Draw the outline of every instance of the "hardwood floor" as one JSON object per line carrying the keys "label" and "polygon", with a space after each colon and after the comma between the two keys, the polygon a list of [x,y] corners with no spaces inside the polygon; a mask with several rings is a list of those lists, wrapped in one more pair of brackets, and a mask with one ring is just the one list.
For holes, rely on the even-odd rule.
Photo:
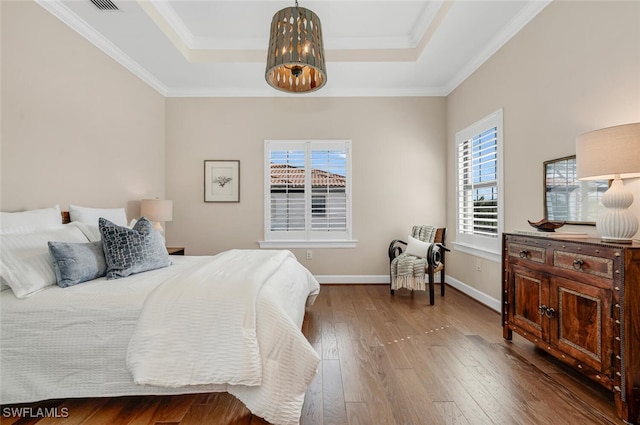
{"label": "hardwood floor", "polygon": [[[511,342],[503,341],[499,315],[455,290],[448,287],[445,298],[437,296],[435,305],[430,307],[427,293],[398,291],[392,297],[385,285],[323,285],[315,304],[307,310],[303,331],[322,359],[315,379],[307,390],[300,425],[337,425],[524,424],[528,425],[551,424],[623,424],[616,416],[611,394],[577,374],[518,336]],[[263,420],[254,416],[235,398],[227,394],[200,394],[194,395],[56,400],[17,407],[39,407],[56,408],[59,414],[67,413],[68,417],[43,419],[8,417],[5,405],[2,410],[1,424],[55,424],[190,425],[194,424],[235,425],[268,424]]]}

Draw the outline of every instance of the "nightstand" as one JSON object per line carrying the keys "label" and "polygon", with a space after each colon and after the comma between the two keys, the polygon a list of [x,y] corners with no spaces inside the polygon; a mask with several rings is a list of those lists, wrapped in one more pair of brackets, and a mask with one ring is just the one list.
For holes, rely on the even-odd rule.
{"label": "nightstand", "polygon": [[167,251],[168,251],[169,255],[185,255],[185,247],[166,247]]}

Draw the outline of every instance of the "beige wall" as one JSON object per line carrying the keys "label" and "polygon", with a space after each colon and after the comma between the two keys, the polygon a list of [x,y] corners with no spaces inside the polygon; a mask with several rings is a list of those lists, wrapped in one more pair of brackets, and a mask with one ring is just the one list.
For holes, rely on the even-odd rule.
{"label": "beige wall", "polygon": [[[354,238],[360,240],[356,249],[314,249],[314,258],[308,262],[297,249],[294,253],[317,275],[386,275],[387,269],[386,247],[392,238],[404,238],[414,223],[447,224],[450,241],[454,239],[455,219],[454,133],[499,108],[504,108],[506,231],[527,227],[526,220],[542,218],[542,161],[575,153],[574,136],[591,129],[640,120],[639,2],[553,2],[447,98],[277,98],[271,99],[171,98],[167,100],[33,2],[0,1],[1,30],[1,209],[5,211],[72,203],[103,207],[127,206],[130,218],[138,215],[138,199],[164,195],[175,202],[174,221],[167,224],[168,243],[187,246],[187,254],[211,254],[233,247],[256,248],[263,235],[263,139],[328,138],[353,139],[353,206]],[[203,203],[203,161],[207,159],[237,159],[241,161],[241,202],[237,204]],[[448,273],[454,280],[499,300],[500,267],[484,259],[481,273],[475,270],[475,258],[454,251],[448,258]],[[640,179],[628,182],[637,199],[632,208],[640,217]]]}
{"label": "beige wall", "polygon": [[[537,220],[543,217],[542,164],[546,160],[575,154],[575,137],[584,132],[608,126],[640,121],[640,2],[577,2],[557,1],[552,3],[448,97],[447,111],[448,169],[448,226],[455,230],[455,158],[454,147],[455,133],[499,108],[504,108],[505,208],[505,231],[528,229],[527,219]],[[448,275],[496,299],[500,299],[500,269],[499,264],[483,260],[482,272],[475,271],[475,257],[453,251],[448,260]],[[640,179],[626,182],[633,189],[635,198],[633,209],[640,218]],[[594,232],[594,227],[585,227]]]}
{"label": "beige wall", "polygon": [[[299,98],[211,99],[175,98],[167,100],[167,197],[174,201],[174,221],[167,224],[168,243],[185,245],[189,254],[210,254],[231,248],[258,248],[258,241],[264,238],[264,139],[351,139],[353,154],[353,237],[359,241],[356,249],[313,249],[313,260],[304,259],[304,250],[293,250],[296,255],[315,275],[388,275],[386,249],[393,238],[406,238],[413,224],[445,225],[445,99],[436,97],[426,98]],[[213,159],[240,159],[240,204],[203,203],[203,161]]]}
{"label": "beige wall", "polygon": [[2,44],[1,55],[2,120],[1,137],[1,210],[6,211],[45,207],[59,203],[64,210],[69,203],[98,207],[126,207],[130,219],[139,213],[138,199],[165,195],[165,161],[164,98],[158,93],[35,3],[4,1],[0,3]]}
{"label": "beige wall", "polygon": [[[298,250],[297,256],[317,275],[388,275],[386,249],[391,239],[405,238],[413,224],[428,223],[445,225],[445,98],[366,98],[328,99],[324,98],[232,99],[165,99],[35,3],[2,1],[2,180],[1,209],[6,211],[43,207],[58,203],[65,209],[69,203],[99,207],[127,206],[129,218],[139,215],[138,199],[159,196],[174,200],[174,221],[166,224],[168,244],[187,246],[188,254],[211,254],[234,247],[258,248],[257,241],[263,238],[263,139],[334,138],[353,139],[353,237],[359,241],[356,249],[314,249],[313,260],[306,261]],[[241,161],[241,202],[237,204],[203,203],[203,161],[207,159],[237,159]]]}

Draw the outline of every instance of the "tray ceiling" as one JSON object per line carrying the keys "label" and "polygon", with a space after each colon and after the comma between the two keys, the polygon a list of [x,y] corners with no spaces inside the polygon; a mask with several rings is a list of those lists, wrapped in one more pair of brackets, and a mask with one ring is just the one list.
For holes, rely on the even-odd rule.
{"label": "tray ceiling", "polygon": [[[380,1],[350,0],[299,1],[300,6],[313,10],[321,19],[327,65],[327,86],[306,96],[434,96],[447,95],[544,8],[550,0],[513,0],[491,1],[478,0]],[[111,0],[119,10],[101,10],[89,0],[35,0],[39,4],[165,96],[303,96],[283,94],[268,86],[264,78],[269,29],[272,16],[280,9],[294,5],[294,1],[260,0],[193,1],[189,0]]]}

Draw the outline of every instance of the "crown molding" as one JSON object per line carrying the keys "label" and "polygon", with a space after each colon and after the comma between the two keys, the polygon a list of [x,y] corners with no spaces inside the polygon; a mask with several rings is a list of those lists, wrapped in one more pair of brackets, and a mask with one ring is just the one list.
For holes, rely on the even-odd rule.
{"label": "crown molding", "polygon": [[123,52],[116,46],[88,25],[61,2],[56,0],[35,0],[35,2],[79,34],[95,46],[146,83],[165,97],[169,91],[167,87],[145,69]]}
{"label": "crown molding", "polygon": [[551,0],[539,0],[529,4],[506,26],[486,45],[484,49],[480,50],[476,56],[466,63],[468,64],[459,70],[448,83],[444,85],[443,91],[448,95],[470,76],[513,37],[548,5],[553,1]]}
{"label": "crown molding", "polygon": [[[160,17],[167,25],[159,25],[164,32],[171,38],[175,35],[179,38],[179,43],[189,50],[265,50],[264,39],[253,38],[223,39],[197,36],[192,33],[168,1],[149,0],[143,1],[137,0],[139,4],[152,19],[156,20]],[[324,37],[324,43],[328,50],[340,51],[345,50],[361,50],[416,49],[424,37],[445,1],[446,0],[431,0],[426,5],[416,20],[415,24],[408,34],[395,36],[381,37],[361,37],[356,39],[340,37]]]}
{"label": "crown molding", "polygon": [[166,92],[165,97],[275,97],[287,97],[291,98],[310,97],[436,97],[447,96],[442,88],[435,87],[392,89],[367,88],[363,89],[332,89],[326,87],[322,90],[310,93],[300,94],[291,94],[277,91],[269,87],[265,85],[265,89],[245,89],[235,88],[229,89],[225,88],[221,89],[171,89]]}

